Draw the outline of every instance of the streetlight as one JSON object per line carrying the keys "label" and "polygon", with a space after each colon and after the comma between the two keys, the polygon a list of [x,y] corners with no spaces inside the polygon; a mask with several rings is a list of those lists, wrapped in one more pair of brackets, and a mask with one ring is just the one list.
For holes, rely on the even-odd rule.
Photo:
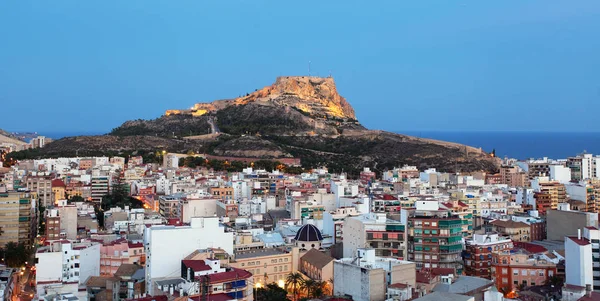
{"label": "streetlight", "polygon": [[257,301],[258,301],[258,295],[257,293],[259,288],[263,287],[262,286],[260,282],[256,282],[254,286],[254,300]]}
{"label": "streetlight", "polygon": [[278,282],[278,286],[281,288],[285,288],[285,283],[283,279],[280,279]]}

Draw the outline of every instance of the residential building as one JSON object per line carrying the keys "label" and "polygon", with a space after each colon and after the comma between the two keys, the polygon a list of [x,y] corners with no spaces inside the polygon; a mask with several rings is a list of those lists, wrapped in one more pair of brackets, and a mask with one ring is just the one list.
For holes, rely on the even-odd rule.
{"label": "residential building", "polygon": [[494,282],[490,280],[482,278],[477,277],[465,276],[460,276],[456,279],[453,277],[442,277],[442,281],[439,283],[432,289],[433,293],[437,292],[446,293],[450,293],[473,297],[477,301],[484,301],[484,297],[485,293],[494,287]]}
{"label": "residential building", "polygon": [[17,243],[22,242],[28,246],[32,245],[37,233],[37,210],[35,194],[27,192],[0,192],[0,224],[2,231],[0,238],[0,248],[4,247],[6,243],[11,242]]}
{"label": "residential building", "polygon": [[408,260],[415,262],[418,269],[425,268],[451,268],[455,270],[457,274],[462,274],[463,264],[461,253],[463,249],[462,224],[462,219],[445,210],[440,211],[439,203],[435,201],[417,201],[415,210],[409,210],[408,223]]}
{"label": "residential building", "polygon": [[36,286],[38,294],[41,297],[45,295],[46,288],[63,284],[76,283],[82,286],[91,276],[99,276],[100,268],[100,243],[90,242],[73,243],[67,240],[61,240],[59,241],[51,242],[50,245],[38,248],[35,255],[36,265]]}
{"label": "residential building", "polygon": [[577,236],[567,236],[565,240],[565,246],[566,284],[584,287],[591,284],[594,290],[600,290],[600,229],[593,227],[587,227],[583,229],[583,236],[579,228]]}
{"label": "residential building", "polygon": [[103,197],[109,194],[110,187],[111,183],[111,178],[107,175],[96,175],[91,177],[91,199],[93,202],[100,203]]}
{"label": "residential building", "polygon": [[233,254],[233,233],[224,231],[224,227],[220,226],[218,217],[192,217],[189,226],[152,226],[145,229],[144,236],[144,240],[146,260],[146,293],[151,294],[154,288],[153,279],[157,278],[173,276],[175,271],[177,271],[182,259],[195,250],[199,249],[214,248],[220,248],[224,250],[229,254]]}
{"label": "residential building", "polygon": [[551,210],[547,212],[546,220],[547,234],[548,240],[563,240],[567,236],[573,236],[577,235],[577,230],[590,226],[591,227],[598,227],[598,214],[585,212],[575,211],[570,210],[569,204],[561,204],[558,210]]}
{"label": "residential building", "polygon": [[488,279],[492,279],[491,266],[492,268],[492,253],[510,250],[514,247],[511,238],[501,236],[496,233],[489,233],[487,234],[474,234],[472,239],[466,241],[464,256],[465,265],[464,270],[466,276],[474,276]]}
{"label": "residential building", "polygon": [[100,276],[110,276],[115,274],[121,265],[128,264],[134,264],[141,265],[143,268],[145,261],[144,246],[140,243],[134,243],[130,242],[125,239],[120,239],[103,244],[100,249]]}
{"label": "residential building", "polygon": [[387,300],[388,286],[399,283],[407,285],[412,287],[416,287],[416,263],[389,258],[375,257],[375,249],[368,249],[360,248],[354,256],[340,259],[334,261],[334,295],[346,295],[351,296],[353,301],[380,301]]}
{"label": "residential building", "polygon": [[369,247],[374,249],[376,256],[385,257],[391,257],[405,259],[407,252],[407,242],[406,225],[386,217],[386,213],[368,213],[357,216],[350,216],[345,219],[343,223],[343,251],[344,257],[350,257],[356,254],[356,249]]}
{"label": "residential building", "polygon": [[343,241],[343,227],[344,221],[346,217],[353,216],[357,216],[361,214],[353,207],[341,207],[343,208],[338,208],[334,211],[328,212],[323,212],[323,234],[329,236],[333,238],[333,244],[339,243]]}
{"label": "residential building", "polygon": [[243,269],[253,274],[254,283],[260,283],[263,285],[274,282],[276,283],[281,280],[285,281],[288,274],[296,271],[294,268],[294,263],[297,262],[299,254],[298,249],[292,248],[289,252],[283,249],[273,248],[265,248],[260,249],[236,252],[229,264],[232,268]]}
{"label": "residential building", "polygon": [[556,264],[528,253],[522,250],[516,252],[507,250],[492,253],[493,260],[491,271],[497,287],[503,294],[508,295],[512,292],[518,291],[521,287],[543,285],[550,278],[557,274]]}
{"label": "residential building", "polygon": [[33,174],[26,177],[26,185],[27,189],[31,192],[35,192],[38,197],[40,205],[47,208],[53,204],[54,198],[52,195],[52,178],[44,173],[45,174],[39,173],[43,175]]}
{"label": "residential building", "polygon": [[530,233],[531,229],[530,225],[525,223],[511,220],[495,220],[490,222],[493,231],[508,237],[513,241],[518,242],[526,242],[531,241]]}
{"label": "residential building", "polygon": [[145,293],[143,288],[145,283],[144,278],[145,274],[144,270],[143,265],[133,264],[127,264],[121,264],[114,274],[114,277],[118,278],[120,283],[119,288],[119,295],[120,299],[126,299],[139,298]]}

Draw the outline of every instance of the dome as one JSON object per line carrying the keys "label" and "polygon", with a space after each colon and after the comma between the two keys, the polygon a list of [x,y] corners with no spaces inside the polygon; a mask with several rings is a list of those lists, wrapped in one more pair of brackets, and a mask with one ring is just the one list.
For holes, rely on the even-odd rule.
{"label": "dome", "polygon": [[323,240],[322,234],[321,233],[318,229],[318,228],[311,224],[306,224],[301,227],[296,234],[295,239],[296,241],[309,242],[319,242]]}

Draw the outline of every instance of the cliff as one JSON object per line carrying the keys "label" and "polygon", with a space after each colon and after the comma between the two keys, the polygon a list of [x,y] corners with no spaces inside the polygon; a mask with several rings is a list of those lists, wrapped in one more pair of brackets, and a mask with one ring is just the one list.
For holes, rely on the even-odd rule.
{"label": "cliff", "polygon": [[252,103],[270,106],[274,105],[289,106],[297,109],[307,114],[317,117],[329,117],[355,120],[356,118],[354,110],[348,102],[337,91],[334,79],[330,77],[326,78],[303,76],[283,76],[277,78],[274,84],[268,86],[242,97],[237,98],[230,100],[221,100],[210,103],[198,103],[188,110],[167,110],[164,115],[184,115],[201,116],[210,112],[215,112],[234,105],[244,105]]}

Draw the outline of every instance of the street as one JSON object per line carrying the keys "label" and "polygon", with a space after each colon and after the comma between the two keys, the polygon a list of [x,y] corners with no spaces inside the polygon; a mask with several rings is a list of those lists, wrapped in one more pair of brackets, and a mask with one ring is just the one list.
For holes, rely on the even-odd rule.
{"label": "street", "polygon": [[[35,273],[31,272],[31,267],[27,267],[20,273],[24,273],[19,276],[19,289],[20,293],[18,296],[18,300],[23,301],[30,301],[34,298],[35,294],[35,288],[30,285],[36,281],[34,281]],[[17,298],[13,298],[14,301]]]}

